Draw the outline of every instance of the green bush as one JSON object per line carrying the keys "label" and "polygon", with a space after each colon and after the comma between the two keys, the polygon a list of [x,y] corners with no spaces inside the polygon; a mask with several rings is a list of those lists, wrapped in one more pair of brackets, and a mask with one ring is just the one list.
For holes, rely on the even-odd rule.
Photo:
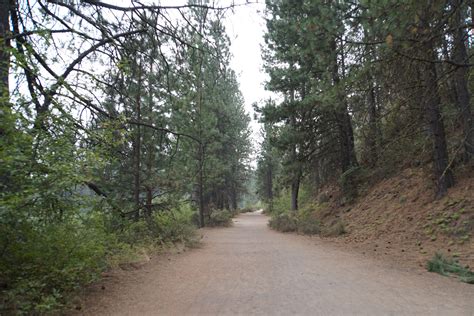
{"label": "green bush", "polygon": [[59,309],[67,303],[67,294],[97,279],[100,273],[107,265],[107,249],[110,238],[100,226],[92,220],[86,222],[78,220],[71,220],[67,222],[46,224],[39,227],[30,223],[19,223],[14,232],[6,226],[1,227],[6,234],[1,234],[0,242],[3,252],[0,261],[0,282],[3,287],[0,311],[12,311],[17,314],[50,312]]}
{"label": "green bush", "polygon": [[297,230],[298,226],[297,222],[297,218],[292,214],[288,213],[281,213],[281,214],[273,216],[271,218],[269,222],[269,226],[273,229],[283,232],[293,232]]}
{"label": "green bush", "polygon": [[269,222],[269,226],[273,229],[284,232],[292,232],[296,231],[299,233],[311,235],[320,233],[320,221],[317,219],[315,209],[317,209],[312,203],[306,202],[304,206],[297,212],[292,212],[288,211],[276,213],[273,213],[271,218]]}
{"label": "green bush", "polygon": [[256,209],[248,207],[249,208],[244,208],[239,210],[239,213],[247,213],[256,211]]}
{"label": "green bush", "polygon": [[214,210],[210,215],[207,220],[207,221],[206,225],[212,227],[218,227],[216,226],[226,227],[230,226],[232,223],[233,213],[227,210]]}
{"label": "green bush", "polygon": [[172,242],[170,243],[181,242],[187,245],[193,245],[196,241],[196,227],[193,222],[193,211],[189,205],[184,205],[182,207],[165,212],[161,212],[153,214],[151,227],[152,227],[153,236],[163,243]]}
{"label": "green bush", "polygon": [[471,284],[474,284],[474,272],[469,270],[467,267],[463,267],[457,262],[451,259],[447,258],[440,253],[435,253],[432,259],[428,261],[427,266],[428,271],[437,273],[445,276],[450,275],[455,275],[459,276],[461,281]]}
{"label": "green bush", "polygon": [[320,233],[320,228],[321,224],[317,217],[317,211],[319,206],[311,203],[307,203],[297,212],[297,230],[299,233],[311,235],[318,234]]}
{"label": "green bush", "polygon": [[358,166],[353,166],[342,174],[339,179],[339,183],[342,189],[344,196],[344,202],[351,203],[357,197],[358,193],[358,178],[361,172],[361,168]]}
{"label": "green bush", "polygon": [[330,237],[334,237],[342,235],[346,233],[346,229],[344,223],[340,220],[337,221],[328,227],[323,229],[321,233],[323,236]]}
{"label": "green bush", "polygon": [[306,218],[298,218],[297,224],[297,228],[298,232],[303,234],[312,235],[319,234],[320,232],[320,221],[313,217],[308,217]]}
{"label": "green bush", "polygon": [[[2,218],[9,218],[10,222],[0,221],[0,281],[0,313],[29,314],[39,314],[56,312],[67,305],[70,295],[83,286],[99,279],[101,272],[110,267],[115,267],[123,263],[135,261],[143,254],[144,249],[149,249],[167,243],[181,242],[189,246],[196,244],[195,226],[191,223],[192,211],[188,205],[175,210],[153,214],[149,220],[130,221],[105,215],[91,210],[78,212],[75,216],[66,217],[59,221],[46,223],[24,218],[18,215],[15,222],[13,216]],[[114,231],[110,226],[113,221],[115,226]]]}

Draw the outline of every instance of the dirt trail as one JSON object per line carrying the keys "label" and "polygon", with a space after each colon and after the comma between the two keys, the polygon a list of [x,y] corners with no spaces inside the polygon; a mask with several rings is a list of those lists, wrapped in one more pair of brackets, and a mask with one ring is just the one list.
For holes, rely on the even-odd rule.
{"label": "dirt trail", "polygon": [[239,216],[231,228],[205,230],[202,248],[154,259],[143,268],[110,277],[104,282],[105,290],[101,290],[99,286],[89,294],[82,314],[93,315],[320,315],[474,315],[474,286],[427,272],[398,268],[337,247],[319,239],[275,232],[266,227],[267,217],[253,213]]}

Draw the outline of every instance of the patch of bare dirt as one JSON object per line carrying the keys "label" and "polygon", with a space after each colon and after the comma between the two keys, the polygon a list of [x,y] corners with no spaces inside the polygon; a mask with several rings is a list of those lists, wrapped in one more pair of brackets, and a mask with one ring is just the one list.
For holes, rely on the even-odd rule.
{"label": "patch of bare dirt", "polygon": [[345,224],[348,234],[332,239],[334,242],[345,245],[366,255],[384,258],[395,261],[401,264],[425,267],[427,260],[431,259],[435,252],[440,252],[450,257],[456,258],[463,264],[474,268],[474,176],[473,170],[458,175],[456,186],[448,191],[447,197],[436,201],[433,196],[434,189],[432,183],[420,169],[405,169],[400,175],[380,182],[371,189],[353,205],[337,207],[335,203],[339,194],[334,190],[327,194],[334,196],[325,212],[324,221],[331,221],[335,217],[341,219]]}

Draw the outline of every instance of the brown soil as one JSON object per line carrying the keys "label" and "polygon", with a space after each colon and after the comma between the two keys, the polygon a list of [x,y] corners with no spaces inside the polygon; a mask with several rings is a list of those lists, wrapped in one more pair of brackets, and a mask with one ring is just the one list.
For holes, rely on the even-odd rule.
{"label": "brown soil", "polygon": [[425,267],[427,260],[431,259],[435,252],[440,252],[447,256],[457,259],[463,264],[474,268],[474,173],[471,171],[458,176],[456,187],[449,190],[448,195],[442,199],[436,201],[433,196],[434,189],[432,183],[420,169],[405,169],[400,175],[380,182],[367,192],[354,204],[350,206],[338,206],[336,201],[341,200],[336,189],[328,190],[325,194],[332,197],[326,209],[321,212],[323,222],[328,223],[340,220],[345,224],[348,234],[335,238],[330,238],[333,242],[346,245],[366,255],[377,257],[385,257],[403,265]]}
{"label": "brown soil", "polygon": [[79,314],[88,315],[290,315],[391,315],[395,314],[426,315],[474,315],[474,286],[418,269],[402,268],[389,261],[375,260],[349,249],[344,244],[336,245],[320,238],[278,233],[269,229],[266,225],[268,218],[261,214],[252,213],[238,216],[233,227],[204,230],[202,248],[154,258],[144,266],[132,271],[117,271],[111,274],[102,282],[89,289]]}

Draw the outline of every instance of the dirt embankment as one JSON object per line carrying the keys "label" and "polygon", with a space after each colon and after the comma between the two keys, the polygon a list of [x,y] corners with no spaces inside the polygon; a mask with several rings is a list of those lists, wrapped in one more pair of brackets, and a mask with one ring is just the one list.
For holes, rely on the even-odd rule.
{"label": "dirt embankment", "polygon": [[323,193],[331,197],[328,206],[322,213],[322,220],[328,222],[332,221],[336,218],[342,220],[349,234],[330,239],[335,242],[358,250],[366,255],[378,257],[385,257],[403,264],[425,266],[427,260],[431,259],[435,252],[440,252],[449,257],[457,258],[461,263],[474,269],[474,172],[470,171],[458,175],[456,186],[449,191],[446,197],[436,201],[433,196],[434,189],[432,183],[420,169],[405,169],[400,175],[380,182],[369,190],[351,206],[340,206],[336,204],[339,198],[337,190],[329,190]]}

